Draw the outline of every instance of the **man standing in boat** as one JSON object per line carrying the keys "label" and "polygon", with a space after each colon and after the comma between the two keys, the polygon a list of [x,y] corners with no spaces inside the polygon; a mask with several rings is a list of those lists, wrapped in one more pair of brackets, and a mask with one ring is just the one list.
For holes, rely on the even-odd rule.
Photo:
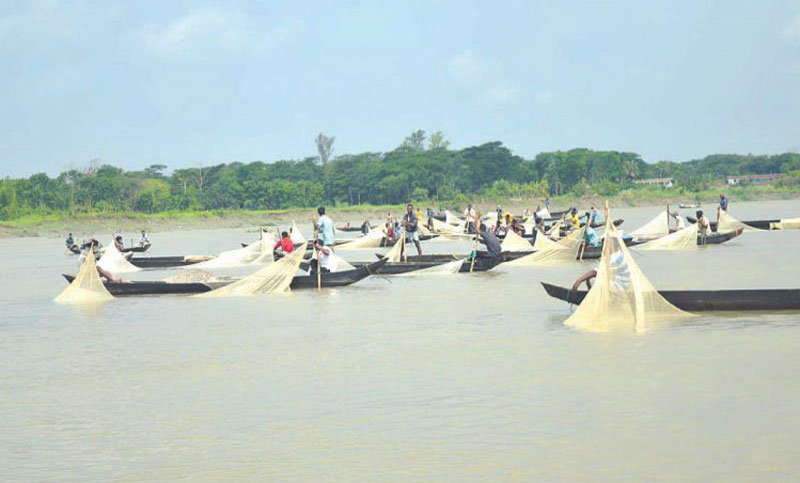
{"label": "man standing in boat", "polygon": [[417,249],[419,255],[422,255],[422,252],[418,234],[418,219],[415,213],[414,214],[413,204],[409,203],[407,206],[407,212],[403,217],[402,222],[406,238],[406,242],[413,241]]}
{"label": "man standing in boat", "polygon": [[333,220],[326,215],[326,210],[324,206],[320,206],[317,211],[319,215],[319,220],[312,216],[312,222],[315,230],[320,234],[322,241],[325,246],[332,246],[335,241],[335,230]]}
{"label": "man standing in boat", "polygon": [[727,212],[728,208],[728,200],[724,194],[720,194],[720,198],[719,205],[720,209],[726,212]]}
{"label": "man standing in boat", "polygon": [[466,221],[465,226],[465,233],[474,233],[476,213],[471,203],[470,203],[464,211],[463,215]]}

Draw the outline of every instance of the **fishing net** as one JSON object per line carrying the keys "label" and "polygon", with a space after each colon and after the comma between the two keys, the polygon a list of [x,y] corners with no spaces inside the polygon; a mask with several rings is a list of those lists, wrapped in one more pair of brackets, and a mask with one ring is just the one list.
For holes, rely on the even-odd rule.
{"label": "fishing net", "polygon": [[97,262],[97,266],[114,274],[129,273],[139,271],[142,269],[135,266],[128,261],[119,251],[116,247],[112,238],[111,243],[106,247],[104,253]]}
{"label": "fishing net", "polygon": [[[334,262],[335,268],[330,272],[339,272],[349,270],[353,270],[356,268],[343,258],[335,253],[332,249],[331,251],[331,256]],[[314,252],[311,257],[309,267],[315,267],[316,269],[317,263],[317,254],[318,253]]]}
{"label": "fishing net", "polygon": [[87,255],[80,268],[76,277],[65,290],[60,293],[54,300],[61,303],[73,303],[77,304],[88,303],[95,303],[113,299],[113,296],[107,290],[99,276],[95,262],[93,250],[90,248]]}
{"label": "fishing net", "polygon": [[540,247],[535,253],[508,262],[504,265],[513,266],[557,266],[575,262],[577,258],[581,243],[580,237],[583,230],[577,230],[557,242],[552,242],[551,240],[539,242],[539,239],[546,239],[546,236],[537,236],[537,241]]}
{"label": "fishing net", "polygon": [[336,248],[339,250],[354,250],[372,248],[380,247],[385,236],[381,227],[378,227],[371,230],[366,234],[341,245]]}
{"label": "fishing net", "polygon": [[290,230],[290,238],[293,244],[296,245],[306,243],[306,239],[294,221],[292,221],[292,226]]}
{"label": "fishing net", "polygon": [[774,222],[770,223],[770,230],[779,230],[800,229],[800,218],[795,218],[793,219],[782,219],[778,222]]}
{"label": "fishing net", "polygon": [[697,243],[698,227],[695,222],[688,227],[677,231],[669,235],[635,246],[635,250],[678,250],[697,249]]}
{"label": "fishing net", "polygon": [[611,223],[607,223],[605,240],[602,255],[598,265],[595,283],[572,315],[565,321],[566,325],[597,332],[602,332],[618,329],[634,328],[636,330],[643,330],[659,321],[692,316],[666,301],[655,289],[638,266],[626,247],[618,230]]}
{"label": "fishing net", "polygon": [[512,230],[508,230],[501,246],[501,251],[506,252],[531,251],[533,250],[533,245]]}
{"label": "fishing net", "polygon": [[459,272],[463,264],[467,262],[462,259],[444,263],[431,267],[395,275],[401,277],[409,277],[433,275],[437,275],[454,274]]}
{"label": "fishing net", "polygon": [[669,234],[669,213],[662,211],[646,224],[629,233],[635,240],[650,240],[662,237]]}
{"label": "fishing net", "polygon": [[548,237],[545,233],[541,232],[537,232],[533,246],[533,250],[538,251],[546,250],[556,248],[562,248],[562,246],[558,244],[558,242],[554,241]]}
{"label": "fishing net", "polygon": [[551,214],[547,208],[543,208],[534,214],[538,217],[544,219],[552,218]]}
{"label": "fishing net", "polygon": [[264,294],[284,292],[288,291],[305,253],[305,246],[301,246],[293,252],[277,261],[262,268],[252,274],[230,284],[202,294],[195,295],[195,297],[204,297],[208,298],[238,296],[259,295]]}
{"label": "fishing net", "polygon": [[450,225],[463,225],[466,221],[466,220],[452,214],[449,210],[445,210],[445,223],[449,224]]}
{"label": "fishing net", "polygon": [[273,260],[272,247],[266,239],[262,239],[241,248],[222,252],[217,256],[209,260],[189,266],[193,269],[204,269],[227,268],[258,263],[267,263]]}
{"label": "fishing net", "polygon": [[745,231],[762,231],[762,230],[746,225],[723,210],[718,210],[717,233],[726,233],[741,229]]}
{"label": "fishing net", "polygon": [[391,262],[395,263],[400,262],[404,257],[405,253],[405,234],[403,234],[399,240],[395,244],[384,256],[386,258]]}
{"label": "fishing net", "polygon": [[206,271],[193,269],[173,275],[163,279],[164,282],[171,283],[201,283],[208,282],[213,276],[211,273]]}

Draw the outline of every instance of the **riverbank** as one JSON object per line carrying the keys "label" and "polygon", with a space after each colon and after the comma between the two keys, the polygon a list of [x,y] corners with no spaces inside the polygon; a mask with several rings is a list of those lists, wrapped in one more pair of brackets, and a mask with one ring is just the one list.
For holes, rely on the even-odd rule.
{"label": "riverbank", "polygon": [[[161,232],[178,230],[269,227],[290,225],[292,221],[302,224],[308,224],[315,213],[315,207],[283,210],[225,210],[203,211],[171,211],[153,214],[137,213],[98,213],[71,215],[67,213],[37,214],[0,222],[0,238],[16,237],[63,236],[71,232],[77,237],[103,236],[113,233],[134,233],[143,229],[149,232]],[[714,207],[718,201],[719,188],[697,194],[667,189],[645,189],[627,190],[609,198],[597,195],[580,197],[572,195],[551,197],[551,209],[560,210],[575,206],[582,210],[594,205],[600,210],[607,198],[612,208],[654,206],[698,202],[703,206]],[[399,215],[405,211],[405,205],[358,205],[328,207],[328,213],[339,226],[346,223],[361,224],[365,219],[376,220],[385,219],[387,212]],[[724,190],[731,202],[800,199],[800,189],[790,190],[771,187],[738,187]],[[486,212],[494,211],[498,203],[509,211],[520,214],[525,208],[532,209],[544,203],[541,198],[510,198],[498,200],[489,200],[476,197],[474,203],[476,209]],[[417,203],[423,208],[462,210],[466,203],[462,200],[450,202],[426,201]]]}

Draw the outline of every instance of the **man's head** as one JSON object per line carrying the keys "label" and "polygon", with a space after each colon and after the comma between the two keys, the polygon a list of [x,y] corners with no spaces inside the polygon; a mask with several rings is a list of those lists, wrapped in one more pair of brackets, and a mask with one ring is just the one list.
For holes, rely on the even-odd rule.
{"label": "man's head", "polygon": [[406,209],[407,207],[407,213],[411,214],[412,212],[413,214],[413,205],[412,203],[408,203]]}
{"label": "man's head", "polygon": [[470,204],[472,203],[468,204],[468,209],[472,209],[472,204]]}
{"label": "man's head", "polygon": [[696,213],[696,217],[698,218],[702,217],[704,213],[703,212],[702,210],[697,210]]}
{"label": "man's head", "polygon": [[721,199],[725,198],[725,195],[721,193],[719,196],[720,196],[720,200]]}
{"label": "man's head", "polygon": [[324,206],[319,206],[317,210],[318,214],[321,216],[325,215],[326,211]]}
{"label": "man's head", "polygon": [[73,236],[72,233],[68,233],[70,234],[67,236],[72,237]]}
{"label": "man's head", "polygon": [[145,230],[142,230],[141,233],[143,236],[145,234]]}
{"label": "man's head", "polygon": [[314,246],[319,249],[321,249],[323,246],[324,245],[322,239],[318,238],[314,240]]}
{"label": "man's head", "polygon": [[540,217],[535,217],[535,222],[536,224],[540,224],[543,223],[543,219]]}
{"label": "man's head", "polygon": [[572,208],[571,213],[572,215],[576,215],[578,211],[577,212],[577,208]]}
{"label": "man's head", "polygon": [[284,231],[281,233],[281,237],[284,238],[288,238],[289,236],[288,232]]}

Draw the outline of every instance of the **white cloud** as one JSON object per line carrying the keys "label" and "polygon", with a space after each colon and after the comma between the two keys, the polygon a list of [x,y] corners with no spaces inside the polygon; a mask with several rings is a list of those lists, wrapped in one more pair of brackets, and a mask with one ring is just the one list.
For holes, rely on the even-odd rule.
{"label": "white cloud", "polygon": [[485,100],[497,103],[505,103],[516,99],[519,93],[517,88],[499,77],[497,67],[492,65],[487,61],[479,57],[470,50],[466,50],[451,58],[447,64],[447,68],[452,78],[463,87],[479,95]]}
{"label": "white cloud", "polygon": [[790,23],[785,26],[781,33],[783,37],[787,42],[800,45],[800,14],[798,14]]}
{"label": "white cloud", "polygon": [[158,58],[165,59],[192,57],[261,50],[278,46],[294,39],[305,31],[305,24],[298,20],[264,30],[256,28],[245,14],[235,11],[229,11],[218,8],[207,7],[194,10],[164,26],[148,26],[142,30],[141,35],[146,50]]}

